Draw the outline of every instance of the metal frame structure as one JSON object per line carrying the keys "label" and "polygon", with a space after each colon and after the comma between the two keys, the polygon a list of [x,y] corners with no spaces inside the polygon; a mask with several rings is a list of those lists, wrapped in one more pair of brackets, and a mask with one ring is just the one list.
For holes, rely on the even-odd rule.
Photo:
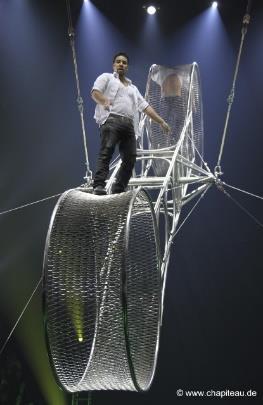
{"label": "metal frame structure", "polygon": [[[234,100],[236,80],[239,68],[241,54],[244,40],[250,20],[251,0],[248,0],[246,13],[243,19],[242,36],[231,91],[228,98],[228,108],[217,165],[213,175],[195,145],[194,136],[193,110],[190,103],[191,96],[193,75],[191,75],[190,89],[187,112],[185,116],[185,123],[177,143],[171,147],[161,148],[151,148],[150,125],[145,116],[142,116],[138,135],[140,146],[137,152],[137,163],[141,164],[140,170],[134,171],[134,176],[130,179],[129,188],[143,187],[150,192],[154,206],[155,215],[159,226],[162,218],[164,218],[165,230],[165,240],[161,266],[162,282],[162,293],[164,293],[165,281],[169,262],[171,245],[175,236],[185,220],[178,227],[182,207],[199,195],[203,195],[213,183],[230,198],[259,225],[263,226],[260,222],[225,191],[224,186],[231,188],[262,200],[262,197],[229,185],[220,180],[221,171],[221,162],[232,104]],[[73,56],[78,96],[77,101],[81,119],[87,170],[85,175],[86,186],[77,189],[89,192],[92,178],[92,174],[89,168],[85,129],[83,117],[83,100],[81,99],[74,39],[74,32],[71,19],[70,2],[67,0],[67,8],[69,20],[69,35]],[[2,353],[41,282],[43,275],[38,282],[18,319],[1,349],[0,354]],[[161,176],[156,175],[152,176],[150,174],[154,161],[166,161],[168,165],[165,175]],[[116,173],[120,165],[120,158],[111,166],[112,174],[107,184],[107,188],[109,192],[114,181]],[[59,194],[0,213],[5,214],[58,196]],[[72,403],[78,403],[78,392],[72,398]],[[195,162],[196,153],[201,157],[202,163]],[[147,141],[149,148],[143,149],[143,139]],[[194,62],[192,66],[192,73],[199,68]],[[87,403],[91,403],[91,392],[89,392]],[[189,153],[189,146],[194,154]]]}
{"label": "metal frame structure", "polygon": [[[174,120],[168,147],[168,138],[143,114],[137,131],[138,145],[136,165],[126,193],[111,196],[111,188],[121,163],[120,157],[111,166],[111,174],[106,187],[109,194],[103,197],[90,194],[90,188],[69,190],[62,195],[53,213],[46,242],[44,266],[44,292],[46,313],[45,322],[50,358],[61,385],[69,392],[108,389],[146,391],[149,387],[155,371],[159,342],[159,334],[162,318],[165,287],[172,242],[177,232],[182,207],[199,195],[203,195],[216,180],[202,157],[203,145],[203,124],[201,94],[197,63],[179,68],[169,68],[153,65],[150,70],[147,84],[146,99],[161,106],[162,112],[180,119]],[[151,83],[152,77],[156,72],[166,79],[172,77],[168,100],[162,98],[159,82]],[[182,92],[179,100],[171,95],[175,79],[180,72]],[[159,249],[159,238],[163,241]],[[149,192],[150,198],[143,188]],[[180,108],[176,110],[179,102]]]}
{"label": "metal frame structure", "polygon": [[[205,193],[216,180],[215,176],[210,170],[196,146],[194,137],[195,131],[193,117],[193,106],[191,101],[193,96],[193,85],[194,75],[199,76],[198,65],[194,62],[191,66],[191,72],[187,105],[187,110],[183,127],[178,140],[174,145],[165,148],[155,149],[151,149],[151,121],[143,114],[142,114],[137,135],[139,146],[137,153],[136,165],[132,177],[129,182],[129,188],[142,187],[148,191],[151,196],[158,225],[160,226],[162,216],[164,220],[164,245],[161,260],[162,294],[162,304],[163,302],[167,271],[169,263],[171,246],[178,229],[179,221],[182,208],[196,197]],[[118,156],[111,166],[111,175],[107,183],[106,189],[110,193],[111,187],[114,182],[116,174],[120,166],[121,162]],[[164,176],[152,175],[153,162],[157,162],[162,161],[167,162],[167,170]],[[149,87],[147,82],[145,99],[148,99],[148,91]],[[149,72],[148,81],[152,71],[155,65],[152,65]],[[201,117],[202,121],[202,105],[200,105]],[[150,148],[144,149],[145,143]],[[200,96],[199,103],[202,103]]]}

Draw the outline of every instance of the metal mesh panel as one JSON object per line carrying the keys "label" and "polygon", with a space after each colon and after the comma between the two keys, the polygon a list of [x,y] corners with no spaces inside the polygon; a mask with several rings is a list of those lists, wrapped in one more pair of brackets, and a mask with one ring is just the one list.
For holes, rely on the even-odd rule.
{"label": "metal mesh panel", "polygon": [[61,197],[53,214],[47,239],[44,264],[44,276],[45,320],[50,357],[58,380],[65,389],[72,392],[87,390],[114,389],[125,390],[146,390],[151,382],[155,367],[159,335],[160,295],[159,255],[154,216],[149,199],[144,191],[132,191],[118,195],[99,197],[77,190],[70,190]]}
{"label": "metal mesh panel", "polygon": [[191,127],[192,131],[189,142],[193,142],[195,149],[194,149],[192,144],[192,148],[194,151],[195,158],[194,160],[196,164],[202,166],[203,162],[202,163],[201,157],[203,157],[204,150],[203,149],[204,132],[203,115],[202,93],[201,88],[200,75],[199,71],[198,66],[196,63],[192,65],[192,85],[191,90],[190,109],[192,113],[192,125]]}
{"label": "metal mesh panel", "polygon": [[151,344],[141,344],[141,340],[145,342],[150,341],[154,341],[159,328],[159,320],[160,274],[155,270],[158,266],[156,251],[154,222],[151,220],[152,214],[147,197],[143,194],[136,199],[132,209],[129,227],[129,242],[127,247],[126,262],[127,310],[127,322],[130,353],[135,375],[139,386],[147,388],[152,378],[155,367],[156,354],[158,347]]}
{"label": "metal mesh panel", "polygon": [[[186,158],[200,164],[200,157],[203,153],[203,122],[200,81],[199,78],[198,67],[195,63],[192,65],[184,65],[172,68],[158,65],[153,65],[150,70],[147,83],[146,98],[162,118],[166,119],[172,130],[170,135],[164,134],[160,126],[147,118],[146,125],[151,149],[155,149],[168,148],[176,144],[179,138],[185,122],[188,113],[192,111],[192,120],[186,137],[181,152]],[[153,167],[157,176],[163,176],[167,173],[168,163],[161,159],[153,162]]]}

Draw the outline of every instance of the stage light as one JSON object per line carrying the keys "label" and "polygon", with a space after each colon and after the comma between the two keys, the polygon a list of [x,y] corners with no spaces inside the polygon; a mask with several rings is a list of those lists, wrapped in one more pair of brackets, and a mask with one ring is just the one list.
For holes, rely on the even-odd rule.
{"label": "stage light", "polygon": [[211,6],[213,7],[211,8],[217,8],[218,6],[218,2],[214,1]]}
{"label": "stage light", "polygon": [[148,6],[146,10],[147,10],[147,13],[151,15],[155,14],[157,10],[155,6],[151,5],[149,6]]}

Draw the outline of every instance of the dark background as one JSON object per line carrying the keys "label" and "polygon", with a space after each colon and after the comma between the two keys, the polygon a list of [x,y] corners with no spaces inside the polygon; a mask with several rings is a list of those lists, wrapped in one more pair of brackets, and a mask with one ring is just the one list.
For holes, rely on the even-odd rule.
{"label": "dark background", "polygon": [[[263,371],[262,286],[262,229],[229,199],[214,187],[208,193],[179,233],[173,246],[165,299],[165,311],[156,376],[149,393],[98,392],[93,395],[94,404],[169,404],[203,403],[204,399],[178,398],[175,390],[257,390],[257,399],[210,399],[226,404],[263,403],[262,375]],[[67,33],[68,25],[65,1],[59,0],[0,0],[0,131],[1,137],[0,160],[0,212],[59,193],[83,183],[85,172],[84,155],[71,54]],[[93,119],[94,104],[89,95],[92,84],[100,73],[111,70],[112,55],[122,49],[130,55],[129,75],[144,94],[149,65],[156,63],[170,66],[198,62],[201,73],[204,109],[205,139],[205,159],[212,170],[216,164],[240,38],[242,21],[247,1],[221,0],[218,11],[211,11],[209,1],[159,1],[160,13],[151,19],[144,13],[142,1],[96,0],[86,3],[71,0],[72,16],[75,31],[81,90],[85,107],[85,119],[91,168],[94,172],[99,143],[98,130]],[[251,20],[245,42],[227,139],[222,161],[223,181],[262,196],[263,98],[263,2],[254,0],[252,5]],[[41,275],[44,244],[49,222],[56,199],[0,216],[0,342],[2,346]],[[50,368],[45,348],[40,290],[39,289],[0,358],[0,404],[63,405],[70,402],[56,386]],[[262,222],[262,201],[234,191],[229,193]]]}

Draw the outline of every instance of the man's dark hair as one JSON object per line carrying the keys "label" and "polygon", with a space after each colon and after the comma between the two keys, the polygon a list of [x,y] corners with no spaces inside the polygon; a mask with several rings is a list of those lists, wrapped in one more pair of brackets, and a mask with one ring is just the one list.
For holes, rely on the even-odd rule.
{"label": "man's dark hair", "polygon": [[113,58],[113,63],[114,63],[117,57],[120,56],[124,56],[127,60],[128,64],[129,62],[129,56],[124,52],[120,52],[116,54],[115,54]]}

